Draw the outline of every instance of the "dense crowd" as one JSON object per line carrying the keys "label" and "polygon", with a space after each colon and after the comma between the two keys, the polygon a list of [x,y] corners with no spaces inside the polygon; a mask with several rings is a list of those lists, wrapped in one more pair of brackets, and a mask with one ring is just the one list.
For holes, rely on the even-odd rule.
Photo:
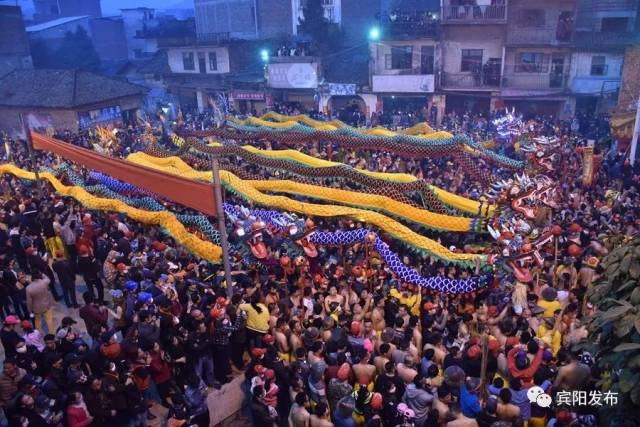
{"label": "dense crowd", "polygon": [[[587,335],[582,319],[594,310],[583,295],[602,272],[597,263],[618,240],[637,233],[640,173],[607,147],[598,147],[605,160],[592,188],[581,186],[578,147],[590,131],[602,137],[600,121],[583,117],[564,125],[539,118],[540,134],[559,136],[563,142],[554,174],[561,193],[560,207],[536,227],[562,226],[558,256],[547,255],[542,266],[533,268],[531,281],[522,284],[506,274],[473,295],[443,295],[413,289],[398,281],[387,267],[363,245],[320,248],[317,260],[292,265],[275,249],[262,263],[233,258],[234,291],[228,294],[221,266],[211,265],[186,252],[158,227],[140,224],[118,213],[89,211],[71,198],[60,197],[45,182],[40,193],[34,184],[4,175],[0,232],[2,341],[5,357],[0,383],[0,404],[9,426],[139,426],[160,421],[149,410],[155,401],[168,409],[167,426],[209,425],[208,393],[242,374],[243,412],[254,426],[522,426],[595,426],[598,408],[553,405],[547,409],[528,399],[528,390],[537,385],[552,397],[563,391],[595,391],[600,375],[594,356],[571,347]],[[337,146],[315,145],[303,149],[310,154],[370,170],[411,173],[458,194],[479,198],[485,190],[453,159],[406,160],[386,153],[349,152]],[[420,257],[395,244],[403,259],[424,274],[456,278],[475,273]],[[445,117],[445,128],[466,131],[484,139],[495,135],[490,118],[468,115]],[[144,147],[143,128],[131,128],[121,133],[113,155],[123,156]],[[449,247],[486,243],[494,253],[500,249],[486,237],[432,234]],[[90,133],[58,132],[59,138],[90,148]],[[318,220],[318,228],[332,230],[361,226],[353,222]],[[214,120],[207,115],[186,115],[187,127],[202,128]],[[27,168],[31,167],[23,146],[16,142],[11,160]],[[55,323],[54,312],[63,302],[71,314]],[[57,159],[38,154],[39,167],[55,167]],[[483,353],[487,353],[486,376],[481,379]],[[479,161],[478,167],[490,170],[492,166]],[[81,301],[76,299],[76,289],[83,289]],[[285,148],[263,143],[264,148]],[[491,170],[506,177],[507,171]]]}

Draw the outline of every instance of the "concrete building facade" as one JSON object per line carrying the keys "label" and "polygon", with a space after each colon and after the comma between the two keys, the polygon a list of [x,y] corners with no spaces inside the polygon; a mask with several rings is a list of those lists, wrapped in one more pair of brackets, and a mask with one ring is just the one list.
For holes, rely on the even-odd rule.
{"label": "concrete building facade", "polygon": [[25,25],[23,20],[21,8],[16,6],[0,6],[0,76],[16,69],[28,69],[33,68],[33,64],[31,56],[28,36],[25,30]]}
{"label": "concrete building facade", "polygon": [[98,18],[102,16],[101,4],[101,0],[33,0],[35,10],[34,15],[34,21],[39,22],[44,22],[66,17],[79,16],[85,15],[94,18]]}

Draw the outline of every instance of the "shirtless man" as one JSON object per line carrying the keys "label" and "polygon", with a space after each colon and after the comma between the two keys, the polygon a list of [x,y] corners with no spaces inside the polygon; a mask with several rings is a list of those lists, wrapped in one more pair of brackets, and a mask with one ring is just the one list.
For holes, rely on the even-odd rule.
{"label": "shirtless man", "polygon": [[333,427],[334,424],[331,421],[331,420],[327,405],[323,402],[320,402],[316,407],[313,415],[310,416],[310,427]]}
{"label": "shirtless man", "polygon": [[447,353],[446,347],[442,344],[442,337],[439,333],[437,334],[433,334],[430,338],[429,342],[424,345],[423,352],[430,348],[434,350],[434,361],[440,366],[442,366],[445,357]]}
{"label": "shirtless man", "polygon": [[374,358],[374,364],[376,368],[379,375],[384,374],[384,367],[386,363],[390,361],[390,353],[391,349],[389,343],[382,343],[379,348],[380,354]]}
{"label": "shirtless man", "polygon": [[374,307],[372,311],[371,318],[373,325],[374,330],[380,333],[384,330],[385,326],[386,326],[384,318],[384,307],[385,303],[384,298],[380,296],[376,296],[374,300]]}
{"label": "shirtless man", "polygon": [[276,346],[279,356],[283,361],[290,362],[291,348],[289,344],[289,341],[286,335],[286,322],[284,318],[278,318],[276,325],[273,331],[273,334],[276,341]]}
{"label": "shirtless man", "polygon": [[589,366],[585,364],[581,363],[577,354],[571,351],[570,356],[570,363],[559,368],[558,373],[553,385],[554,389],[566,391],[581,390],[589,379],[591,374]]}
{"label": "shirtless man", "polygon": [[265,298],[265,303],[268,307],[269,304],[276,304],[278,303],[280,299],[280,295],[278,293],[277,285],[274,283],[272,283],[268,285],[268,291],[269,291]]}
{"label": "shirtless man", "polygon": [[331,313],[330,305],[333,303],[337,303],[343,311],[346,311],[345,302],[345,296],[338,294],[338,287],[334,284],[329,287],[329,295],[325,298],[324,303],[325,313]]}
{"label": "shirtless man", "polygon": [[268,308],[269,310],[270,315],[269,320],[269,327],[271,330],[275,328],[277,323],[277,321],[280,316],[280,310],[278,305],[276,304],[269,304]]}
{"label": "shirtless man", "polygon": [[289,415],[289,426],[294,427],[310,427],[310,414],[307,408],[309,407],[309,401],[306,394],[303,392],[299,392],[295,397],[295,402],[292,406]]}
{"label": "shirtless man", "polygon": [[291,334],[289,338],[290,346],[292,353],[295,353],[296,350],[303,347],[302,334],[302,323],[298,320],[294,319],[289,322],[289,327],[291,331]]}
{"label": "shirtless man", "polygon": [[404,363],[398,363],[397,368],[398,376],[407,384],[412,383],[415,377],[418,373],[415,367],[415,363],[413,357],[410,355],[406,355]]}
{"label": "shirtless man", "polygon": [[360,381],[366,380],[366,384],[369,384],[373,382],[376,376],[376,366],[369,364],[369,360],[370,356],[368,352],[365,352],[359,363],[353,365],[353,370],[356,378]]}
{"label": "shirtless man", "polygon": [[458,403],[451,403],[449,410],[450,415],[455,419],[446,424],[446,427],[478,427],[478,424],[476,420],[471,418],[466,417],[462,412]]}
{"label": "shirtless man", "polygon": [[512,393],[508,388],[503,388],[500,392],[498,404],[497,408],[496,413],[498,417],[501,421],[510,422],[514,421],[520,417],[520,408],[516,405],[511,403]]}
{"label": "shirtless man", "polygon": [[597,276],[595,270],[598,265],[598,259],[594,257],[589,257],[582,265],[578,273],[578,285],[585,288],[589,288]]}

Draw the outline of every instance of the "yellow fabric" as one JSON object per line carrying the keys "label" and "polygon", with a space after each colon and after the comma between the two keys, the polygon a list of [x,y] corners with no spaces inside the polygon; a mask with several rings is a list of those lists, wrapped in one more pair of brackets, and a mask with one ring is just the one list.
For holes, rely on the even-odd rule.
{"label": "yellow fabric", "polygon": [[[190,233],[171,212],[166,211],[152,212],[131,207],[119,200],[97,197],[78,186],[66,186],[49,172],[40,172],[40,179],[48,181],[58,193],[76,199],[84,206],[91,209],[124,213],[133,220],[146,224],[153,224],[161,226],[166,229],[177,242],[196,255],[211,262],[220,262],[222,252],[220,247],[210,242],[202,240]],[[35,180],[35,174],[19,168],[12,164],[1,164],[0,169],[0,174],[10,174],[22,179]]]}
{"label": "yellow fabric", "polygon": [[406,204],[382,195],[361,193],[333,188],[329,188],[299,183],[289,180],[269,180],[261,181],[254,180],[246,182],[257,190],[265,192],[280,192],[298,195],[355,206],[366,209],[378,210],[404,219],[426,227],[449,231],[465,232],[470,231],[472,219],[464,217],[446,215],[435,213]]}
{"label": "yellow fabric", "polygon": [[[486,255],[481,255],[452,252],[437,242],[419,234],[402,224],[379,213],[350,207],[325,205],[301,202],[282,196],[267,195],[259,191],[248,181],[242,180],[228,171],[220,171],[220,177],[222,182],[227,188],[260,205],[291,212],[297,212],[308,216],[331,217],[347,217],[374,225],[398,239],[418,248],[422,249],[442,259],[452,262],[472,263],[478,257],[481,263],[485,263],[487,259]],[[147,167],[178,175],[211,182],[211,171],[196,171],[178,157],[159,158],[138,152],[128,156],[127,160]]]}
{"label": "yellow fabric", "polygon": [[[293,160],[306,166],[320,168],[325,167],[344,166],[344,164],[316,158],[300,152],[296,150],[287,149],[283,150],[262,150],[249,145],[241,147],[248,152],[272,159]],[[473,214],[477,214],[481,206],[480,202],[457,195],[435,186],[429,184],[429,187],[440,200],[447,205],[464,212]],[[352,169],[361,174],[373,177],[377,179],[383,179],[390,182],[409,183],[417,181],[416,177],[410,174],[377,172],[354,168]],[[495,210],[495,205],[490,205],[488,209],[484,205],[481,214],[490,218]],[[181,146],[185,141],[176,135],[172,135],[172,140],[177,146]],[[216,141],[208,145],[218,147],[222,145]]]}
{"label": "yellow fabric", "polygon": [[62,251],[64,255],[63,258],[67,259],[66,248],[62,240],[59,236],[55,236],[45,240],[45,246],[47,250],[51,255],[54,259],[58,250]]}
{"label": "yellow fabric", "polygon": [[259,314],[251,304],[242,304],[238,307],[247,313],[246,327],[257,332],[263,333],[267,333],[269,329],[269,312],[267,307],[264,304],[260,303],[257,305],[263,310]]}
{"label": "yellow fabric", "polygon": [[553,317],[556,310],[560,310],[562,307],[559,301],[555,300],[550,302],[543,299],[538,300],[538,305],[545,310],[543,314],[543,317]]}
{"label": "yellow fabric", "polygon": [[[246,125],[257,124],[263,126],[268,126],[274,128],[282,128],[301,123],[318,130],[336,130],[336,129],[350,126],[339,120],[323,121],[319,121],[311,118],[305,115],[291,115],[293,116],[284,115],[274,112],[268,112],[259,118],[251,117],[241,120],[231,116],[227,119],[239,125]],[[363,134],[374,135],[394,136],[400,134],[420,136],[421,135],[436,133],[430,126],[423,122],[421,122],[411,127],[398,132],[394,132],[382,127],[377,127],[369,129],[365,128],[351,128]],[[447,132],[438,132],[447,135],[451,138],[451,134]],[[278,122],[277,124],[270,120]]]}
{"label": "yellow fabric", "polygon": [[416,316],[420,316],[420,309],[421,295],[418,293],[414,294],[410,292],[408,298],[403,297],[401,292],[394,288],[390,290],[390,296],[395,298],[399,300],[400,304],[404,304],[408,306],[411,313]]}
{"label": "yellow fabric", "polygon": [[560,349],[562,340],[561,333],[558,331],[553,331],[553,328],[548,328],[543,322],[539,327],[535,335],[548,345],[551,346],[551,349],[554,355],[556,355]]}

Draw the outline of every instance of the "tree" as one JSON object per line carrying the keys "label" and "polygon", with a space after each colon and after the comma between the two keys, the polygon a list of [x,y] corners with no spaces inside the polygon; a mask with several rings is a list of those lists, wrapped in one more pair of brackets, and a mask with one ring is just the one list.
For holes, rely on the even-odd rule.
{"label": "tree", "polygon": [[45,41],[39,38],[35,38],[30,41],[30,49],[33,61],[34,68],[56,68],[56,62],[54,56],[54,52],[52,52]]}
{"label": "tree", "polygon": [[75,68],[92,71],[98,70],[100,66],[100,59],[95,49],[92,41],[83,27],[78,26],[75,32],[67,32],[60,46],[56,51],[56,55],[57,68]]}
{"label": "tree", "polygon": [[341,34],[338,27],[327,20],[324,15],[324,9],[322,4],[322,0],[307,0],[303,10],[303,18],[299,18],[299,29],[301,33],[311,37],[322,53],[328,52],[336,48],[339,44]]}
{"label": "tree", "polygon": [[608,421],[609,426],[640,425],[640,414],[636,411],[640,404],[640,237],[614,249],[602,262],[603,274],[595,285],[587,293],[586,297],[598,310],[588,323],[589,337],[588,341],[577,346],[590,350],[599,356],[598,365],[602,373],[600,384],[603,391],[610,391],[619,393],[620,406],[612,408],[603,407],[603,411],[609,411],[602,417]]}

